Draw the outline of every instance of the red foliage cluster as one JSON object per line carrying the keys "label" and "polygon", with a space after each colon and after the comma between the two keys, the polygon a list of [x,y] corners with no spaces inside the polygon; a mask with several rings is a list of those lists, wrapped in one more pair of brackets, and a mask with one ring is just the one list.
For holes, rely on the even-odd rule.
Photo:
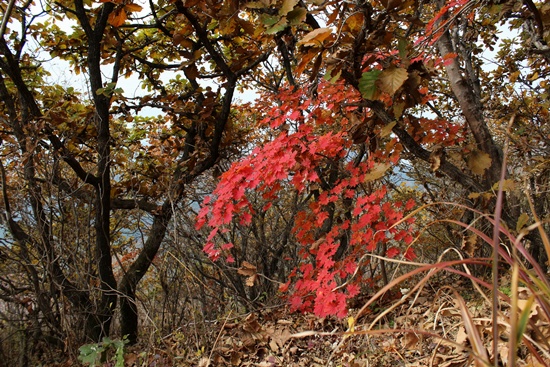
{"label": "red foliage cluster", "polygon": [[[291,292],[290,303],[293,310],[311,311],[320,316],[335,315],[345,317],[347,300],[360,292],[360,285],[369,280],[356,269],[368,263],[365,254],[376,250],[381,244],[387,244],[388,249],[385,256],[396,257],[402,250],[393,244],[411,245],[413,238],[408,226],[413,219],[403,220],[403,212],[412,209],[414,202],[401,203],[390,198],[384,185],[370,185],[370,192],[365,193],[365,183],[371,182],[380,176],[372,173],[383,167],[387,169],[397,162],[399,154],[395,141],[390,142],[379,154],[373,154],[357,163],[353,158],[353,140],[347,131],[350,123],[346,116],[357,111],[357,93],[339,84],[321,84],[318,99],[304,99],[305,91],[284,92],[279,95],[280,105],[264,106],[262,111],[266,117],[262,123],[276,130],[277,134],[272,140],[258,147],[248,156],[236,163],[224,174],[212,196],[205,200],[197,219],[197,229],[207,225],[211,230],[204,250],[213,261],[223,257],[228,261],[234,261],[227,251],[232,245],[216,246],[213,241],[217,233],[226,230],[232,221],[237,220],[243,225],[250,225],[254,212],[246,194],[250,189],[260,192],[268,204],[262,210],[268,210],[270,201],[275,200],[283,186],[291,186],[299,193],[307,193],[316,190],[307,208],[297,213],[294,219],[294,235],[300,247],[301,265],[291,273],[288,281],[280,290]],[[338,162],[341,173],[329,190],[320,190],[319,169],[328,162]],[[329,217],[329,206],[343,206],[347,202],[352,219],[338,219],[325,231],[320,231]],[[344,257],[336,257],[343,235],[349,238]],[[404,253],[405,258],[412,259],[416,256],[410,247]],[[345,287],[338,287],[346,281]]]}

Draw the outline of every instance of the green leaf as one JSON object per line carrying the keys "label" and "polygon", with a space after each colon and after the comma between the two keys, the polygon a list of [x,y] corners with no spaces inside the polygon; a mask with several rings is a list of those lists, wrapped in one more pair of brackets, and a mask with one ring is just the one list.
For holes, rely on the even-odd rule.
{"label": "green leaf", "polygon": [[379,87],[382,91],[387,93],[393,96],[397,90],[401,87],[408,78],[408,73],[406,69],[402,68],[390,67],[382,72],[378,78]]}
{"label": "green leaf", "polygon": [[265,31],[266,34],[275,34],[283,30],[288,27],[288,25],[285,17],[284,16],[281,20],[270,28]]}
{"label": "green leaf", "polygon": [[78,358],[82,363],[87,364],[91,367],[95,367],[100,359],[102,354],[106,350],[101,344],[97,343],[95,344],[88,344],[84,345],[79,348],[79,354]]}
{"label": "green leaf", "polygon": [[262,14],[261,18],[261,22],[266,26],[272,26],[276,24],[276,23],[280,21],[280,17],[278,16],[271,16],[263,14]]}
{"label": "green leaf", "polygon": [[208,30],[211,31],[215,29],[216,29],[216,26],[217,28],[219,24],[218,20],[212,19],[209,23],[207,27]]}
{"label": "green leaf", "polygon": [[379,70],[371,70],[371,71],[363,73],[359,81],[359,90],[365,99],[373,100],[377,98],[379,93],[376,83],[380,74],[383,72]]}
{"label": "green leaf", "polygon": [[404,38],[399,38],[398,41],[398,47],[399,55],[402,60],[405,60],[407,57],[407,51],[408,41]]}
{"label": "green leaf", "polygon": [[297,25],[305,21],[307,14],[307,10],[304,8],[299,7],[289,12],[286,16],[287,20],[290,25]]}
{"label": "green leaf", "polygon": [[535,299],[533,295],[531,295],[524,306],[517,324],[516,337],[517,345],[521,342],[523,335],[525,332],[529,320],[529,316],[531,312],[531,309]]}
{"label": "green leaf", "polygon": [[342,70],[340,70],[334,75],[332,75],[332,74],[334,70],[332,69],[328,69],[323,78],[330,83],[333,84],[337,82],[339,80],[342,73]]}

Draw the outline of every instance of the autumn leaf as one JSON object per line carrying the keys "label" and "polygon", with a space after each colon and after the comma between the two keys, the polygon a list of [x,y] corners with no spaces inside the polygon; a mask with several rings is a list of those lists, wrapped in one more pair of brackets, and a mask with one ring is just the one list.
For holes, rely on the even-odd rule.
{"label": "autumn leaf", "polygon": [[284,16],[294,9],[294,7],[298,2],[298,0],[284,0],[282,5],[279,9],[279,14],[280,16]]}
{"label": "autumn leaf", "polygon": [[408,78],[408,73],[406,69],[402,68],[391,67],[384,70],[378,77],[378,85],[381,91],[385,92],[393,96],[397,90],[401,87]]}
{"label": "autumn leaf", "polygon": [[391,134],[393,127],[398,123],[395,120],[385,125],[381,130],[379,135],[381,136],[379,137],[385,137]]}
{"label": "autumn leaf", "polygon": [[386,172],[391,166],[389,163],[376,163],[369,173],[368,173],[364,176],[364,180],[365,182],[372,181],[376,180],[384,176]]}
{"label": "autumn leaf", "polygon": [[355,32],[360,31],[360,30],[363,25],[364,21],[364,17],[363,13],[357,13],[348,17],[345,24],[349,29],[351,32]]}
{"label": "autumn leaf", "polygon": [[415,253],[413,248],[410,247],[405,251],[404,256],[405,258],[410,261],[412,261],[418,256]]}
{"label": "autumn leaf", "polygon": [[302,55],[300,63],[297,65],[296,69],[296,73],[297,75],[301,74],[309,63],[318,55],[322,53],[323,52],[318,49],[314,48],[308,50],[308,52],[303,55]]}
{"label": "autumn leaf", "polygon": [[303,37],[298,43],[300,45],[307,46],[320,47],[323,45],[323,41],[329,37],[332,33],[332,30],[329,28],[319,28],[310,32]]}
{"label": "autumn leaf", "polygon": [[131,3],[132,4],[128,4],[124,5],[124,10],[128,12],[139,12],[143,10],[143,7],[137,4]]}
{"label": "autumn leaf", "polygon": [[117,27],[121,26],[126,21],[127,17],[127,15],[123,7],[120,7],[116,9],[110,14],[109,13],[108,21],[112,26]]}
{"label": "autumn leaf", "polygon": [[469,156],[467,161],[469,169],[475,174],[481,175],[484,174],[485,170],[491,166],[492,161],[490,157],[487,153],[478,150],[474,150]]}
{"label": "autumn leaf", "polygon": [[[505,191],[510,191],[515,189],[516,187],[514,180],[510,179],[504,179],[506,180],[502,180],[502,190]],[[492,189],[496,191],[499,190],[501,181],[498,181],[493,184]]]}
{"label": "autumn leaf", "polygon": [[399,249],[398,249],[394,247],[390,247],[386,252],[386,256],[389,258],[393,258],[399,254],[400,253]]}
{"label": "autumn leaf", "polygon": [[400,118],[402,115],[407,106],[406,105],[404,102],[395,102],[392,107],[395,118]]}
{"label": "autumn leaf", "polygon": [[444,64],[446,66],[448,66],[452,64],[453,63],[455,58],[457,58],[458,55],[455,53],[449,53],[443,56]]}
{"label": "autumn leaf", "polygon": [[528,222],[529,220],[529,215],[525,213],[522,213],[519,217],[517,222],[516,225],[516,231],[519,232],[523,229]]}
{"label": "autumn leaf", "polygon": [[257,278],[257,270],[256,266],[246,261],[241,262],[241,267],[237,270],[238,274],[242,275],[247,277],[245,284],[250,287],[254,286],[255,281]]}
{"label": "autumn leaf", "polygon": [[430,155],[429,160],[431,170],[434,172],[438,170],[444,158],[444,150],[442,146],[440,145],[436,145],[433,149]]}
{"label": "autumn leaf", "polygon": [[475,251],[479,248],[478,237],[476,234],[472,233],[472,234],[463,237],[461,248],[463,251],[471,257],[474,257],[475,253]]}

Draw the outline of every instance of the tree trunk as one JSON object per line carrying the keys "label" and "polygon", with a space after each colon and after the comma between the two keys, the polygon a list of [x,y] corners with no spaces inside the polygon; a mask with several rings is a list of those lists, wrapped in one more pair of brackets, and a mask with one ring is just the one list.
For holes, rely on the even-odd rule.
{"label": "tree trunk", "polygon": [[137,340],[138,334],[138,311],[135,296],[136,289],[139,282],[147,272],[153,260],[156,255],[165,236],[168,224],[172,216],[171,201],[166,201],[163,206],[160,215],[155,216],[149,235],[140,254],[125,274],[121,281],[119,286],[120,298],[120,313],[121,335],[127,337],[130,344],[134,344]]}
{"label": "tree trunk", "polygon": [[[491,157],[491,164],[485,173],[485,178],[484,189],[487,190],[494,184],[501,180],[501,172],[503,161],[502,152],[499,146],[495,144],[490,131],[484,119],[482,107],[473,87],[463,76],[460,70],[460,66],[457,58],[452,58],[445,66],[451,88],[461,108],[463,114],[479,149]],[[449,32],[447,30],[440,38],[437,43],[441,56],[461,52],[453,48]]]}

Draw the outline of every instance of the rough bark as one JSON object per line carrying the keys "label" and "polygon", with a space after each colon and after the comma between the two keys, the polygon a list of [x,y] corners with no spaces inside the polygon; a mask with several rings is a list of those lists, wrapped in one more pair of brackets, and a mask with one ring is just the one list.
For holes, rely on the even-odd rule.
{"label": "rough bark", "polygon": [[[63,293],[73,306],[85,313],[91,312],[92,306],[87,293],[77,288],[65,275],[59,263],[59,258],[51,242],[50,225],[44,211],[40,194],[40,189],[35,177],[34,158],[34,151],[28,149],[28,144],[32,138],[27,136],[25,129],[42,116],[41,112],[32,94],[25,84],[16,56],[11,53],[3,38],[0,38],[0,46],[3,58],[0,58],[0,70],[9,77],[17,89],[19,97],[17,101],[19,108],[16,107],[16,102],[9,93],[5,85],[3,76],[0,75],[0,95],[10,117],[9,123],[12,128],[22,156],[27,157],[24,169],[24,175],[28,188],[27,192],[35,220],[38,226],[41,241],[35,241],[11,216],[9,212],[9,201],[6,194],[3,195],[8,217],[8,228],[15,241],[20,245],[25,257],[27,247],[31,246],[38,249],[48,261],[49,275],[52,281]],[[26,269],[32,280],[34,290],[37,295],[38,306],[45,316],[52,321],[52,311],[46,295],[42,288],[41,282],[31,262],[27,261]]]}
{"label": "rough bark", "polygon": [[[206,157],[195,165],[194,170],[188,171],[181,165],[173,176],[174,188],[168,198],[163,204],[160,214],[156,215],[143,249],[123,277],[119,285],[121,320],[121,332],[123,336],[127,335],[130,342],[136,343],[139,328],[138,323],[139,319],[135,296],[137,286],[150,267],[154,258],[158,252],[167,230],[168,225],[172,217],[172,206],[180,200],[187,184],[192,181],[199,175],[215,165],[220,155],[220,147],[225,127],[229,119],[233,97],[238,77],[257,65],[261,60],[265,59],[267,55],[262,56],[249,66],[234,73],[209,38],[206,30],[195,16],[181,1],[176,1],[177,11],[186,17],[193,27],[200,41],[226,78],[225,93],[221,103],[221,109],[214,123],[212,136],[208,137],[209,151]],[[200,122],[188,129],[184,150],[179,162],[183,163],[189,159],[194,150],[195,140],[199,136]],[[199,86],[195,79],[187,77],[194,88],[198,90]],[[198,106],[201,105],[200,96]]]}
{"label": "rough bark", "polygon": [[[492,185],[500,180],[503,159],[501,149],[494,141],[491,133],[483,116],[483,110],[480,102],[476,96],[474,88],[463,76],[460,70],[458,58],[451,58],[445,66],[450,86],[460,106],[467,123],[479,149],[488,154],[491,159],[491,166],[486,170],[484,188],[487,191]],[[449,32],[447,30],[436,43],[442,56],[461,51],[454,49]]]}

